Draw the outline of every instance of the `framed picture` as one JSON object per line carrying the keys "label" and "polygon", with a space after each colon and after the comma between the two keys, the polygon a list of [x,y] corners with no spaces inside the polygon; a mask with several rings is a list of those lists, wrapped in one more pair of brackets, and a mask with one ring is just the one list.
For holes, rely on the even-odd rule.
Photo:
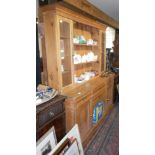
{"label": "framed picture", "polygon": [[51,154],[53,155],[65,155],[63,154],[67,151],[71,144],[71,142],[69,138],[68,138],[64,140],[62,144],[61,142],[61,144],[58,148],[54,153]]}
{"label": "framed picture", "polygon": [[52,127],[49,131],[44,134],[37,142],[36,147],[36,155],[47,155],[51,154],[51,152],[56,145],[57,145],[57,141],[54,127]]}
{"label": "framed picture", "polygon": [[75,139],[67,150],[64,154],[65,155],[80,155],[79,149],[76,139]]}
{"label": "framed picture", "polygon": [[[84,153],[82,145],[79,131],[78,126],[76,123],[74,126],[63,138],[56,146],[53,150],[52,149],[51,155],[84,155]],[[72,154],[69,154],[70,153]]]}

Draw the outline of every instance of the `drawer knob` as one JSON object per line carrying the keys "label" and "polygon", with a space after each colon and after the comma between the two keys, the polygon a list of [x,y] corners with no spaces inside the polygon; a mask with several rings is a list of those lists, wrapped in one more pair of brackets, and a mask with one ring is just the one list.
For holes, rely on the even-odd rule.
{"label": "drawer knob", "polygon": [[53,112],[49,112],[50,117],[53,117],[54,115],[54,113]]}

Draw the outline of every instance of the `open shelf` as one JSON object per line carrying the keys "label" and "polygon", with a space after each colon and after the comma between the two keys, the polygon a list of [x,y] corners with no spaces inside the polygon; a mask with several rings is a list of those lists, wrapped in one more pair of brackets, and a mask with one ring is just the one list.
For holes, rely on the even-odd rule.
{"label": "open shelf", "polygon": [[[73,26],[73,41],[75,38],[75,42],[73,42],[74,58],[77,61],[73,61],[74,67],[73,71],[73,75],[77,77],[79,77],[85,73],[89,73],[88,72],[93,70],[95,73],[99,73],[100,71],[100,38],[99,29],[95,28],[96,27],[89,26],[85,24],[77,22],[75,22]],[[84,62],[79,61],[81,59],[86,59],[86,61]],[[97,59],[93,59],[93,57],[97,57]],[[94,77],[98,75],[96,74],[95,74]],[[86,78],[87,80],[87,76],[86,74]],[[83,83],[85,81],[84,79]],[[78,81],[81,82],[83,81]],[[77,44],[76,42],[77,40]],[[81,43],[82,42],[84,43]],[[75,62],[75,65],[74,63]]]}

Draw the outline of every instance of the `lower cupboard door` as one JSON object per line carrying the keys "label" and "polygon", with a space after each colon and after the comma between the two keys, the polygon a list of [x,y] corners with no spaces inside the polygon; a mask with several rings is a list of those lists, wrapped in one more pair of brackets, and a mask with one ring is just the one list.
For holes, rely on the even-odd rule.
{"label": "lower cupboard door", "polygon": [[83,140],[89,130],[89,101],[85,101],[84,103],[83,101],[81,102],[79,107],[77,107],[76,114],[76,123],[78,124],[81,138],[83,142]]}

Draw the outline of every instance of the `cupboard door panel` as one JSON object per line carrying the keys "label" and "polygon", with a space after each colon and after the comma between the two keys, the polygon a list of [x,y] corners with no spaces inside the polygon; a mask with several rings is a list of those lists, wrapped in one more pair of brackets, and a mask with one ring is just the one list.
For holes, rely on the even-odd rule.
{"label": "cupboard door panel", "polygon": [[76,110],[76,122],[79,126],[79,130],[81,135],[82,140],[87,132],[88,132],[89,128],[89,100],[86,101],[80,101],[82,102],[83,102]]}

